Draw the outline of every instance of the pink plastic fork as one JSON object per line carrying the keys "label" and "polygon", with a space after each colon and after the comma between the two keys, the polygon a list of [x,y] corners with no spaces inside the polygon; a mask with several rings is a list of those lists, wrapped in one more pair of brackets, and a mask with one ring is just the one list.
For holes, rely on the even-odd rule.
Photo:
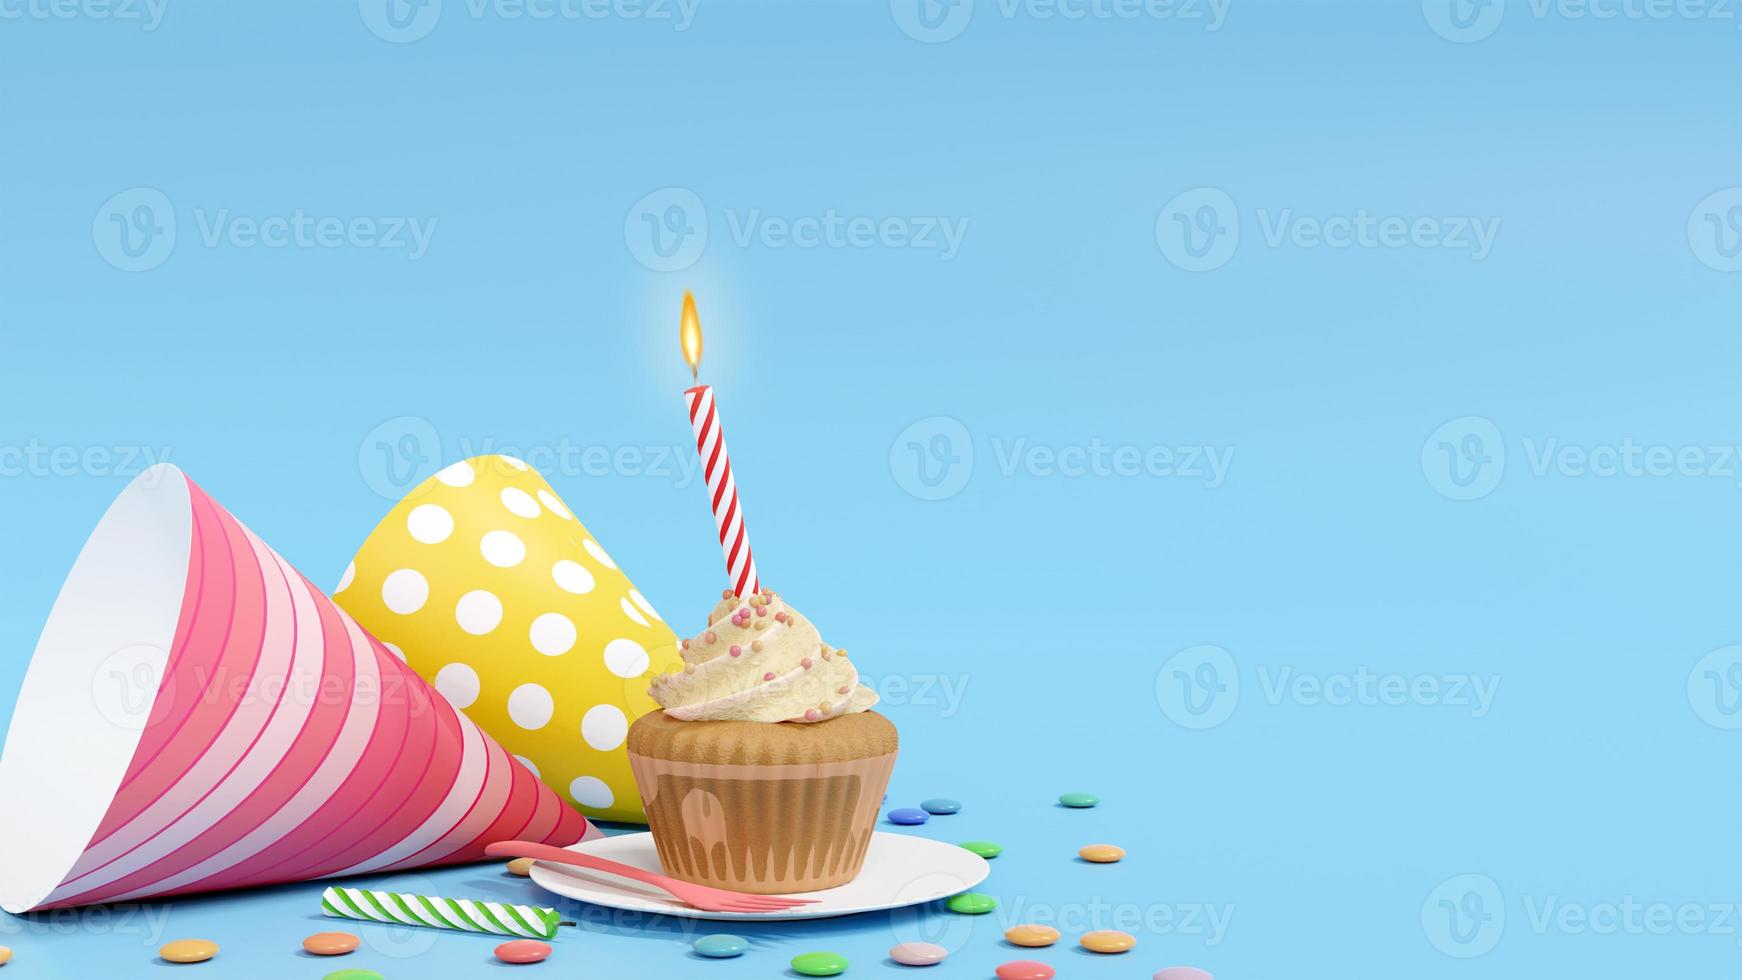
{"label": "pink plastic fork", "polygon": [[688,905],[704,911],[752,913],[785,911],[803,905],[814,904],[815,900],[800,899],[743,893],[694,884],[651,872],[623,863],[534,842],[516,840],[493,843],[485,848],[486,855],[503,858],[530,858],[538,861],[575,866],[629,878],[664,890]]}

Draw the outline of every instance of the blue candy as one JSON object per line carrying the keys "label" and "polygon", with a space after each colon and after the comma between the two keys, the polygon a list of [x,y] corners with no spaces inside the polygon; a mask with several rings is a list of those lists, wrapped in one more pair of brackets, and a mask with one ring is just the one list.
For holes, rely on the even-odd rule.
{"label": "blue candy", "polygon": [[902,808],[889,811],[887,817],[890,822],[899,825],[915,825],[924,824],[929,819],[929,815],[925,810],[913,808]]}
{"label": "blue candy", "polygon": [[739,936],[728,934],[712,934],[696,939],[693,944],[693,949],[698,955],[714,958],[736,957],[746,952],[749,944],[747,940]]}
{"label": "blue candy", "polygon": [[922,802],[921,807],[926,811],[935,815],[945,815],[954,814],[960,811],[962,805],[957,801],[946,798],[933,798]]}

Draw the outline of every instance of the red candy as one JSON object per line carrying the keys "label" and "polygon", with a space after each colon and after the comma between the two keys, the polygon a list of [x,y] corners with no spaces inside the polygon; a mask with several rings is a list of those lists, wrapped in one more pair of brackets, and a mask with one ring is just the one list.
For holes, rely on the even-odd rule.
{"label": "red candy", "polygon": [[1001,964],[996,968],[995,973],[999,980],[1051,980],[1055,975],[1054,969],[1046,963],[1032,960],[1019,960]]}
{"label": "red candy", "polygon": [[495,956],[502,962],[514,964],[536,963],[545,960],[552,952],[552,946],[539,941],[522,939],[502,943],[495,948]]}

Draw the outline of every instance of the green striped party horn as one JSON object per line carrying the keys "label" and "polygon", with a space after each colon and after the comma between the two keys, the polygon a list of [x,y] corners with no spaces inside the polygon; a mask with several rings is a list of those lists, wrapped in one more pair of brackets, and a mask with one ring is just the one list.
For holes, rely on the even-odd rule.
{"label": "green striped party horn", "polygon": [[354,888],[327,887],[322,895],[322,908],[325,915],[346,919],[447,929],[528,938],[550,939],[555,936],[559,922],[558,912],[550,908],[424,896]]}

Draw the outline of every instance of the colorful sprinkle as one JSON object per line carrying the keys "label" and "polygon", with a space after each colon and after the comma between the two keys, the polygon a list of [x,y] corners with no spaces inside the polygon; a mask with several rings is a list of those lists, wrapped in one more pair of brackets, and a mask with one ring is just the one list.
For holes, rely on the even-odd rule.
{"label": "colorful sprinkle", "polygon": [[1120,861],[1125,855],[1124,849],[1112,844],[1093,844],[1082,847],[1078,852],[1079,857],[1086,861],[1093,863],[1114,863]]}
{"label": "colorful sprinkle", "polygon": [[755,615],[758,617],[765,617],[767,614],[766,603],[764,603],[756,608]]}
{"label": "colorful sprinkle", "polygon": [[952,912],[975,915],[991,912],[996,906],[996,899],[983,893],[965,892],[949,898],[946,903],[946,907]]}
{"label": "colorful sprinkle", "polygon": [[1126,952],[1134,947],[1136,938],[1128,933],[1114,930],[1101,930],[1084,934],[1079,941],[1083,948],[1094,952],[1111,954]]}
{"label": "colorful sprinkle", "polygon": [[1030,960],[1019,960],[1007,962],[996,967],[995,974],[999,980],[1050,980],[1056,975],[1054,969],[1046,963]]}
{"label": "colorful sprinkle", "polygon": [[801,659],[801,667],[808,670],[813,666],[813,661],[808,657]]}
{"label": "colorful sprinkle", "polygon": [[1058,929],[1049,926],[1037,924],[1020,924],[1007,929],[1004,933],[1005,941],[1013,945],[1024,947],[1045,947],[1053,945],[1061,937]]}
{"label": "colorful sprinkle", "polygon": [[731,934],[712,934],[698,938],[691,946],[698,955],[711,958],[727,958],[739,956],[748,951],[749,945],[747,939]]}
{"label": "colorful sprinkle", "polygon": [[905,942],[892,947],[889,952],[890,959],[899,964],[907,966],[929,966],[942,962],[948,955],[948,950],[944,947],[933,943],[919,942]]}
{"label": "colorful sprinkle", "polygon": [[550,956],[552,949],[550,945],[539,941],[527,939],[521,939],[505,942],[495,947],[494,953],[497,959],[505,963],[520,964],[541,962]]}
{"label": "colorful sprinkle", "polygon": [[761,640],[753,640],[751,646],[752,652],[762,652],[764,645]]}
{"label": "colorful sprinkle", "polygon": [[812,708],[806,710],[804,714],[805,720],[813,722],[819,720],[821,716],[821,712],[818,709]]}
{"label": "colorful sprinkle", "polygon": [[922,802],[921,807],[929,813],[936,815],[949,815],[958,813],[961,809],[961,804],[953,799],[943,798],[933,798]]}
{"label": "colorful sprinkle", "polygon": [[763,681],[770,681],[774,680],[776,675],[772,672],[766,672],[763,676]]}
{"label": "colorful sprinkle", "polygon": [[1084,792],[1070,792],[1058,796],[1058,802],[1063,806],[1073,808],[1090,808],[1096,806],[1100,801],[1097,795]]}
{"label": "colorful sprinkle", "polygon": [[159,951],[161,959],[173,963],[196,963],[210,960],[218,954],[220,947],[216,943],[205,940],[178,940],[164,944]]}
{"label": "colorful sprinkle", "polygon": [[994,859],[1002,852],[1002,846],[994,842],[979,840],[972,840],[960,844],[960,846],[976,854],[985,859]]}
{"label": "colorful sprinkle", "polygon": [[846,685],[843,685],[837,688],[837,694],[847,695],[850,691],[850,687]]}
{"label": "colorful sprinkle", "polygon": [[774,617],[777,622],[785,622],[788,618],[785,611],[776,612]]}
{"label": "colorful sprinkle", "polygon": [[323,956],[331,956],[347,954],[357,949],[360,943],[360,938],[353,934],[342,932],[323,932],[314,934],[304,939],[302,943],[303,949],[312,955]]}
{"label": "colorful sprinkle", "polygon": [[729,649],[729,655],[735,658],[741,656],[742,652],[741,646],[734,644]]}
{"label": "colorful sprinkle", "polygon": [[892,823],[900,825],[918,825],[926,823],[930,815],[923,810],[915,808],[902,808],[889,811],[887,815],[888,820]]}
{"label": "colorful sprinkle", "polygon": [[848,960],[838,954],[826,952],[811,952],[794,957],[790,962],[791,970],[805,976],[833,976],[844,972],[848,967]]}
{"label": "colorful sprinkle", "polygon": [[717,637],[714,631],[709,631],[705,633],[705,640],[708,644],[712,644],[717,641]]}

